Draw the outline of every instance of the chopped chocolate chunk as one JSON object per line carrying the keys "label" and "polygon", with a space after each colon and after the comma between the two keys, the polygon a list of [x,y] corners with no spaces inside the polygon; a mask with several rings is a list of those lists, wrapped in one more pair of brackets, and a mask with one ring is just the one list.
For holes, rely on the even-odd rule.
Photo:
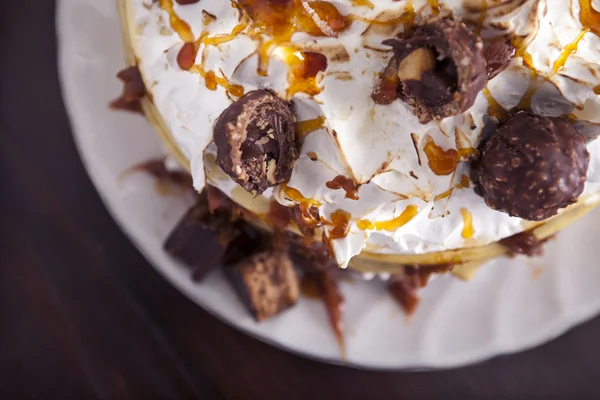
{"label": "chopped chocolate chunk", "polygon": [[505,38],[502,38],[485,42],[483,46],[483,55],[486,60],[488,79],[491,79],[504,70],[510,63],[514,59],[516,48],[512,45],[511,41]]}
{"label": "chopped chocolate chunk", "polygon": [[137,66],[132,66],[118,72],[116,76],[123,82],[123,90],[121,96],[110,102],[109,106],[113,109],[118,110],[123,110],[141,113],[143,113],[140,101],[147,93],[141,74]]}
{"label": "chopped chocolate chunk", "polygon": [[214,140],[217,146],[217,164],[231,177],[247,191],[262,194],[267,188],[286,181],[290,178],[293,166],[298,157],[298,153],[295,142],[295,125],[296,121],[292,104],[281,99],[271,92],[264,90],[257,90],[248,93],[228,107],[219,117],[214,126]]}
{"label": "chopped chocolate chunk", "polygon": [[484,145],[480,159],[472,165],[472,175],[478,189],[489,207],[527,220],[542,221],[556,214],[558,210],[576,202],[584,187],[589,161],[589,154],[586,148],[584,137],[573,128],[566,119],[537,116],[529,112],[521,111],[510,118],[495,131]]}
{"label": "chopped chocolate chunk", "polygon": [[225,266],[226,275],[242,301],[256,320],[261,321],[273,317],[296,303],[299,292],[299,282],[291,261],[286,253],[277,251],[268,250],[247,255],[232,265]]}
{"label": "chopped chocolate chunk", "polygon": [[543,249],[543,245],[550,239],[539,240],[532,231],[526,231],[510,236],[499,241],[499,243],[508,248],[510,257],[515,254],[522,254],[530,257],[542,255]]}
{"label": "chopped chocolate chunk", "polygon": [[202,279],[211,271],[220,266],[229,246],[241,233],[235,226],[231,224],[227,215],[210,214],[206,193],[202,194],[196,204],[183,216],[171,233],[164,244],[165,251],[189,267],[193,270],[193,279],[198,281]]}
{"label": "chopped chocolate chunk", "polygon": [[434,119],[441,119],[462,113],[472,106],[478,93],[483,89],[486,79],[486,65],[482,50],[482,43],[479,37],[475,35],[462,23],[449,18],[430,17],[411,31],[396,38],[386,40],[382,43],[392,47],[398,62],[397,75],[400,81],[397,87],[398,96],[412,106],[421,123],[426,123]]}

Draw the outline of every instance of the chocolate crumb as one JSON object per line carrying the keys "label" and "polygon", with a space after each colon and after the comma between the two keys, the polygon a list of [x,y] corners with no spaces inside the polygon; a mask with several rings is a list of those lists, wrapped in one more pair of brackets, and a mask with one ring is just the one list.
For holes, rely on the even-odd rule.
{"label": "chocolate crumb", "polygon": [[539,116],[525,111],[521,111],[504,122],[491,136],[483,146],[480,159],[472,163],[472,178],[476,185],[476,192],[483,196],[488,206],[496,210],[505,212],[510,215],[533,221],[542,221],[557,214],[558,210],[576,202],[584,188],[589,161],[589,154],[586,148],[584,137],[564,118],[551,118]]}
{"label": "chocolate crumb", "polygon": [[214,127],[214,140],[217,147],[217,163],[228,175],[248,192],[254,192],[258,195],[262,194],[267,188],[289,180],[293,166],[298,156],[295,141],[295,125],[296,121],[292,104],[279,98],[274,94],[266,90],[255,90],[247,94],[228,107],[218,118]]}
{"label": "chocolate crumb", "polygon": [[482,50],[483,45],[479,37],[475,35],[461,22],[445,17],[429,17],[414,29],[398,37],[386,40],[382,43],[393,48],[398,64],[397,74],[399,81],[397,88],[398,96],[414,108],[415,115],[419,117],[420,123],[426,123],[434,119],[441,119],[462,113],[472,106],[478,93],[483,89],[486,81],[486,65]]}

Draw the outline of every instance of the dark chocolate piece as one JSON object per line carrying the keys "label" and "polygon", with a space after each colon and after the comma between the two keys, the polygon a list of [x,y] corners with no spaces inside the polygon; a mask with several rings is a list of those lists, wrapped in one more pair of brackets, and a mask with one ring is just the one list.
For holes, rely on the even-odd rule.
{"label": "dark chocolate piece", "polygon": [[257,90],[248,93],[228,107],[219,117],[214,126],[214,140],[217,146],[217,163],[222,169],[248,192],[263,193],[267,188],[286,181],[290,178],[293,166],[298,156],[295,140],[295,125],[296,121],[292,104],[281,99],[271,92],[264,90]]}
{"label": "dark chocolate piece", "polygon": [[491,79],[504,70],[514,58],[516,51],[516,49],[508,39],[504,38],[500,38],[492,41],[485,42],[483,46],[483,55],[486,60],[488,79]]}
{"label": "dark chocolate piece", "polygon": [[192,278],[197,281],[202,279],[211,271],[220,266],[229,246],[241,233],[230,221],[227,215],[210,214],[206,193],[204,192],[199,198],[198,202],[185,213],[171,233],[164,244],[165,251],[189,267],[193,270]]}
{"label": "dark chocolate piece", "polygon": [[123,88],[121,96],[115,99],[109,103],[110,108],[117,110],[122,110],[143,113],[140,101],[147,93],[141,74],[137,66],[131,66],[117,73],[117,78],[123,82]]}
{"label": "dark chocolate piece", "polygon": [[589,154],[586,148],[584,137],[573,128],[566,119],[537,116],[529,112],[521,111],[510,118],[495,131],[484,145],[480,159],[472,165],[472,175],[479,192],[484,198],[489,207],[527,220],[542,221],[556,214],[558,210],[576,202],[584,187],[589,161]]}
{"label": "dark chocolate piece", "polygon": [[299,292],[299,282],[291,261],[285,252],[268,250],[248,255],[234,264],[225,267],[225,273],[233,287],[246,307],[257,321],[261,321],[273,317],[296,303]]}
{"label": "dark chocolate piece", "polygon": [[475,35],[462,23],[449,18],[430,17],[411,31],[396,38],[386,40],[382,43],[392,47],[398,62],[398,77],[400,81],[397,87],[399,97],[412,106],[421,123],[426,123],[434,119],[441,119],[462,113],[472,106],[478,93],[483,89],[486,81],[486,64],[482,51],[483,46],[479,37]]}

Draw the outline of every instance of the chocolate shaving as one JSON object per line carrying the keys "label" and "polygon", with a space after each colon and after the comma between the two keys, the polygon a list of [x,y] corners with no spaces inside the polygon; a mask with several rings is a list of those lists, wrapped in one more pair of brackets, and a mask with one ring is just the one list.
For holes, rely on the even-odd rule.
{"label": "chocolate shaving", "polygon": [[491,136],[483,146],[480,159],[472,164],[472,177],[477,187],[477,192],[481,194],[489,207],[527,220],[541,221],[557,214],[558,210],[576,202],[584,188],[589,161],[589,154],[587,150],[584,137],[573,128],[566,119],[541,117],[528,112],[520,112],[505,121]]}
{"label": "chocolate shaving", "polygon": [[295,126],[296,120],[293,110],[292,103],[286,102],[267,90],[257,90],[248,93],[228,107],[219,117],[214,126],[214,140],[217,147],[217,163],[228,175],[248,192],[254,192],[258,195],[262,194],[267,188],[286,181],[290,178],[293,166],[298,156],[295,141]]}
{"label": "chocolate shaving", "polygon": [[110,108],[116,110],[122,110],[140,113],[143,114],[140,101],[147,93],[141,74],[137,66],[132,66],[118,72],[116,76],[123,82],[123,88],[121,96],[113,100],[109,104]]}
{"label": "chocolate shaving", "polygon": [[486,64],[482,52],[482,43],[479,37],[475,35],[462,23],[449,18],[429,17],[414,29],[396,38],[385,40],[383,44],[391,46],[398,61],[398,77],[400,81],[397,87],[398,96],[414,108],[415,115],[419,117],[420,123],[426,123],[434,119],[441,119],[462,113],[472,106],[478,93],[483,89],[486,79]]}

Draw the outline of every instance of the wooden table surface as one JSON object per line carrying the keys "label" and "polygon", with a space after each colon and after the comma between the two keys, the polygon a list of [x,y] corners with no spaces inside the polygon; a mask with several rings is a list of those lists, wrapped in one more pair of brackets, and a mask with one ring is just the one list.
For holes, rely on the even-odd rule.
{"label": "wooden table surface", "polygon": [[600,318],[579,326],[551,343],[517,355],[501,357],[481,364],[454,370],[414,373],[364,371],[322,364],[283,351],[246,336],[207,314],[162,279],[126,238],[107,213],[84,170],[74,145],[57,80],[54,0],[4,0],[0,2],[0,138],[0,370],[0,399],[27,398],[98,399],[195,398],[362,398],[445,399],[600,398]]}

